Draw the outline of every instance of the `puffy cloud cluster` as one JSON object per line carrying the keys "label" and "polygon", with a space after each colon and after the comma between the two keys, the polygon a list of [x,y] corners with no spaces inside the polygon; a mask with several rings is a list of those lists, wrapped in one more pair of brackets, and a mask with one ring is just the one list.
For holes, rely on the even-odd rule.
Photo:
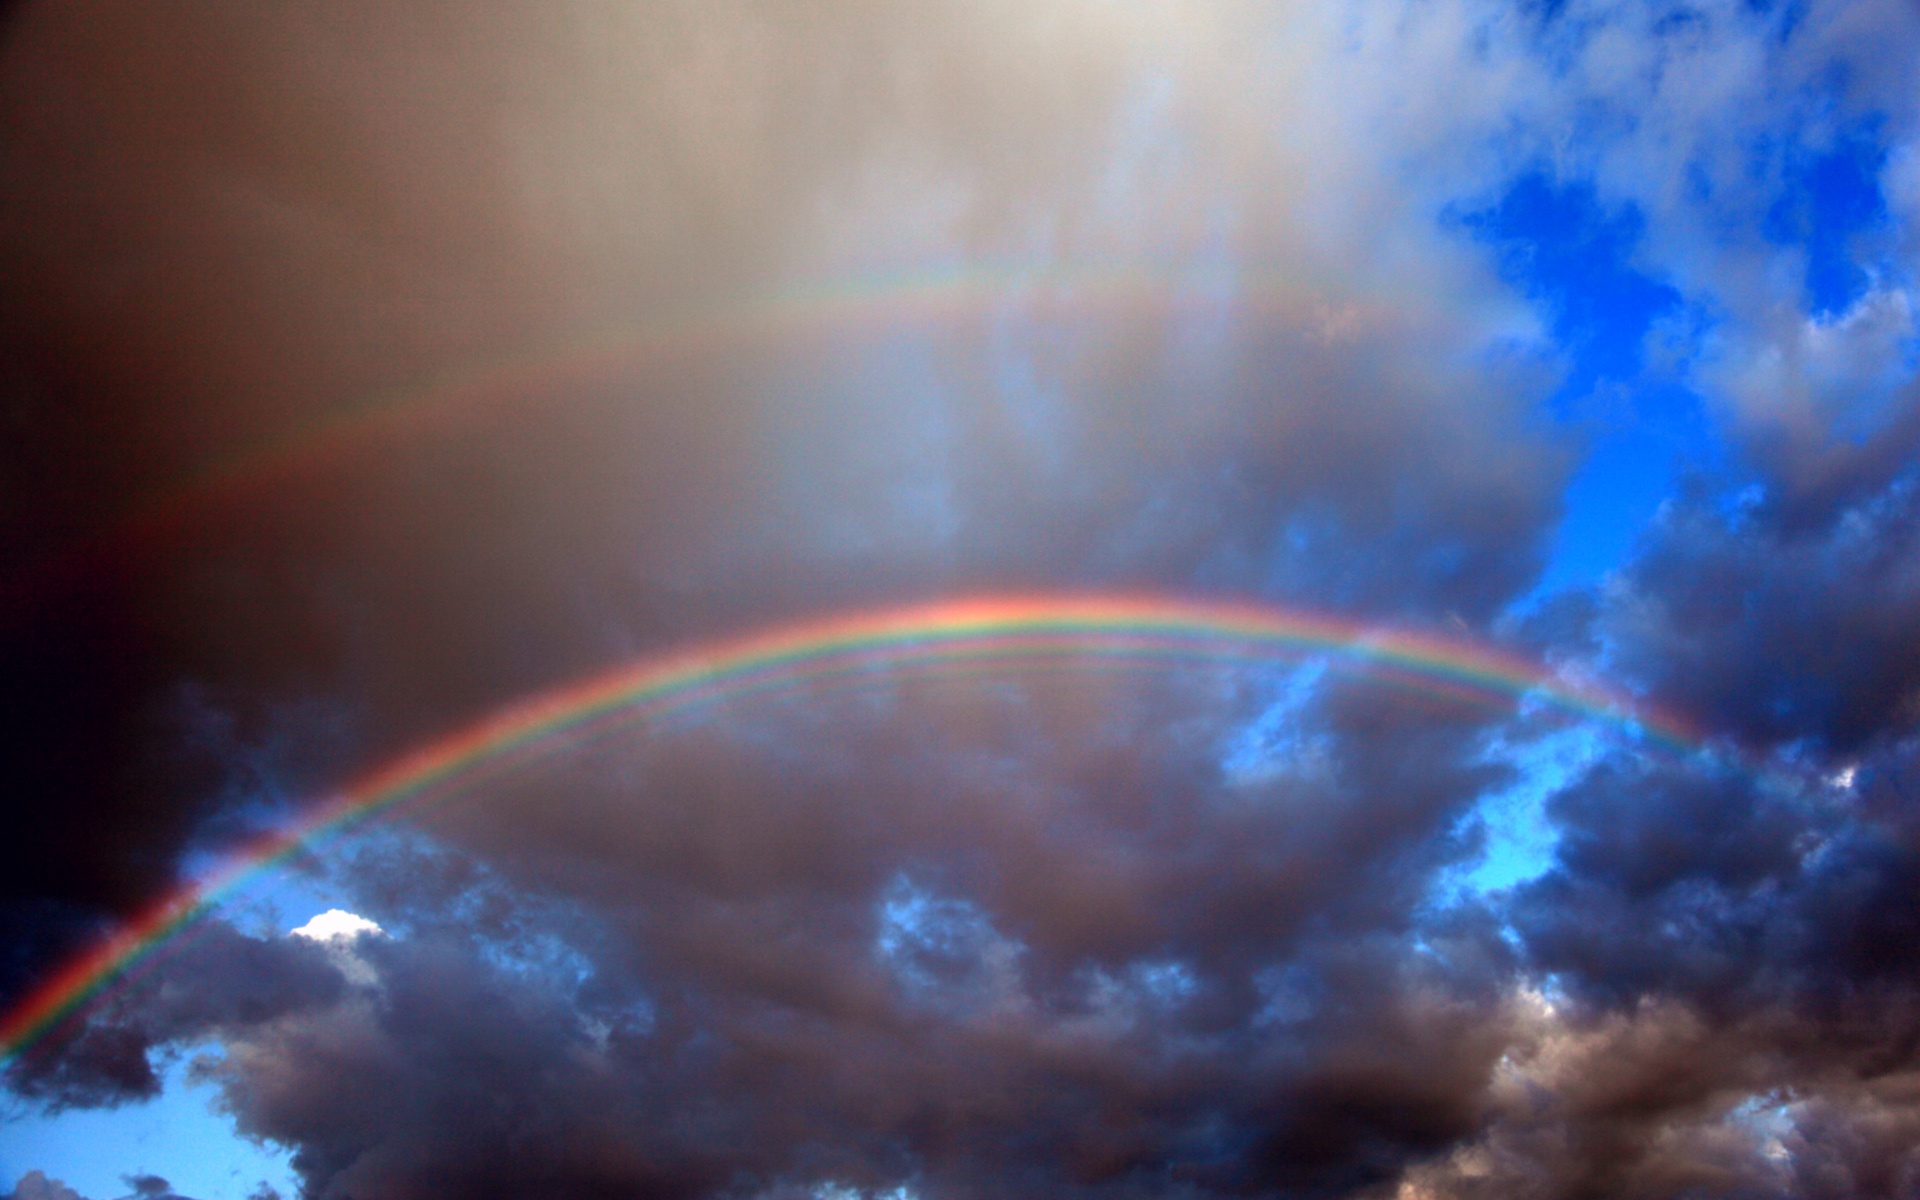
{"label": "puffy cloud cluster", "polygon": [[[1246,596],[1526,645],[1569,672],[1612,675],[1705,731],[1706,749],[1677,752],[1611,730],[1540,778],[1508,749],[1567,733],[1568,716],[1489,707],[1323,664],[915,676],[733,699],[597,741],[337,848],[327,870],[353,902],[284,937],[212,918],[6,1067],[17,1096],[58,1110],[151,1097],[160,1056],[190,1046],[241,1134],[285,1146],[313,1198],[444,1196],[1908,1196],[1920,1195],[1920,575],[1914,303],[1920,18],[1903,3],[948,4],[677,4],[19,10],[0,40],[0,389],[15,438],[0,440],[0,767],[26,802],[0,849],[0,983],[12,992],[104,920],[167,887],[185,853],[219,847],[366,764],[525,693],[682,640],[843,606],[985,587],[1149,588]],[[1593,586],[1530,601],[1584,446],[1634,391],[1688,396],[1693,457],[1622,565]],[[1552,856],[1491,894],[1456,881],[1492,848],[1483,801],[1525,783],[1543,796]],[[1599,214],[1559,254],[1495,243],[1535,214]],[[16,1198],[74,1195],[35,1171]]]}

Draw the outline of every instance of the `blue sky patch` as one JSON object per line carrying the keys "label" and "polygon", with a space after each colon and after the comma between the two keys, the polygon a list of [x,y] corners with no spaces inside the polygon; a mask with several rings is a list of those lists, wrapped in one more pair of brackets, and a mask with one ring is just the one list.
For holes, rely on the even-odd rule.
{"label": "blue sky patch", "polygon": [[38,1169],[90,1198],[122,1196],[133,1190],[124,1178],[131,1173],[163,1176],[177,1193],[200,1200],[244,1200],[265,1182],[286,1198],[298,1194],[287,1149],[250,1142],[235,1135],[232,1118],[219,1111],[219,1085],[194,1079],[189,1066],[196,1053],[219,1054],[217,1045],[210,1044],[180,1050],[164,1070],[162,1091],[153,1099],[117,1108],[66,1111],[55,1114],[33,1113],[11,1098],[0,1110],[0,1186],[12,1187],[28,1170]]}
{"label": "blue sky patch", "polygon": [[1640,374],[1644,360],[1643,344],[1655,321],[1678,307],[1682,298],[1674,288],[1636,268],[1632,258],[1642,236],[1645,221],[1636,207],[1603,205],[1590,183],[1561,182],[1535,170],[1517,178],[1493,206],[1451,216],[1458,224],[1491,249],[1501,276],[1539,305],[1569,368],[1561,396],[1575,399],[1603,380],[1628,380]]}
{"label": "blue sky patch", "polygon": [[[1562,420],[1586,424],[1591,439],[1586,459],[1564,495],[1565,513],[1537,593],[1593,583],[1626,559],[1636,535],[1669,492],[1677,460],[1711,458],[1713,450],[1697,394],[1674,383],[1648,378],[1648,335],[1690,316],[1677,289],[1634,264],[1644,233],[1644,218],[1636,206],[1604,204],[1590,182],[1556,180],[1539,170],[1518,177],[1492,206],[1449,216],[1490,250],[1501,276],[1539,306],[1568,372],[1550,409]],[[1690,334],[1677,349],[1684,356],[1689,350]]]}
{"label": "blue sky patch", "polygon": [[1789,154],[1782,173],[1782,191],[1769,208],[1762,226],[1763,235],[1775,245],[1800,247],[1806,255],[1804,286],[1806,302],[1814,315],[1826,317],[1847,310],[1872,283],[1868,269],[1858,260],[1859,236],[1885,224],[1888,214],[1878,180],[1886,159],[1886,149],[1868,123],[1837,139],[1830,148],[1816,152],[1799,151]]}

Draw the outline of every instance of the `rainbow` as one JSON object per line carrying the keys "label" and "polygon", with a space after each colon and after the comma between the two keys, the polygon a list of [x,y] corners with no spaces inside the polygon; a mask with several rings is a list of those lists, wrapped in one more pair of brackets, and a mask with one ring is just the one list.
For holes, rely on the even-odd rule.
{"label": "rainbow", "polygon": [[881,683],[901,672],[1000,671],[1039,663],[1087,670],[1122,665],[1207,665],[1257,667],[1314,658],[1426,691],[1506,705],[1530,699],[1684,752],[1699,747],[1700,734],[1684,721],[1649,710],[1620,692],[1562,677],[1532,661],[1483,644],[1270,606],[1151,596],[1031,595],[975,597],[812,620],[652,657],[526,698],[377,767],[310,810],[300,822],[256,840],[201,880],[174,893],[68,964],[0,1017],[0,1062],[15,1057],[248,880],[312,842],[410,802],[450,794],[537,761],[553,758],[611,730],[710,703],[826,682]]}
{"label": "rainbow", "polygon": [[690,308],[668,319],[590,330],[470,360],[213,459],[185,477],[147,495],[102,529],[15,570],[0,582],[0,621],[29,615],[44,603],[140,557],[164,552],[213,513],[232,508],[293,479],[322,477],[385,445],[425,437],[538,405],[564,391],[623,385],[645,370],[705,360],[738,345],[793,339],[816,345],[830,330],[872,336],[899,329],[935,327],[991,315],[999,306],[1031,316],[1066,318],[1157,312],[1206,316],[1229,301],[1240,318],[1272,318],[1290,306],[1299,284],[1276,276],[1223,270],[1172,271],[1139,264],[1083,264],[1047,271],[1011,264],[961,264],[928,270],[873,275],[791,286]]}

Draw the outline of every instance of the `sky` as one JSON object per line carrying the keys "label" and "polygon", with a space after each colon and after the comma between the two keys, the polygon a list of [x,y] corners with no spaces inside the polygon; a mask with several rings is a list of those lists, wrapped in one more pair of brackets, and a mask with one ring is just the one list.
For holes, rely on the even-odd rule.
{"label": "sky", "polygon": [[0,670],[0,1186],[15,1200],[368,1200],[622,1196],[683,1200],[1920,1198],[1920,10],[1907,0],[1164,0],[482,3],[125,5],[17,2],[0,9]]}

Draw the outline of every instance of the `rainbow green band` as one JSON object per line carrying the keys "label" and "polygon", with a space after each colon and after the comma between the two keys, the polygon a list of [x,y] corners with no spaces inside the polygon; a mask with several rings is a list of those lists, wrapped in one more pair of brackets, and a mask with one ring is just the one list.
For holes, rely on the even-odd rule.
{"label": "rainbow green band", "polygon": [[309,812],[298,824],[253,841],[208,877],[169,896],[94,948],[66,964],[0,1019],[0,1055],[11,1059],[236,888],[312,842],[412,799],[442,794],[570,749],[606,730],[702,704],[829,680],[886,681],[904,671],[993,670],[1043,663],[1090,669],[1114,665],[1218,663],[1254,667],[1316,656],[1425,690],[1505,703],[1529,696],[1578,716],[1602,721],[1682,751],[1698,746],[1699,736],[1685,722],[1646,709],[1619,692],[1563,678],[1536,663],[1487,646],[1273,607],[1142,596],[1034,595],[973,598],[835,617],[792,625],[651,658],[525,699],[376,768]]}

